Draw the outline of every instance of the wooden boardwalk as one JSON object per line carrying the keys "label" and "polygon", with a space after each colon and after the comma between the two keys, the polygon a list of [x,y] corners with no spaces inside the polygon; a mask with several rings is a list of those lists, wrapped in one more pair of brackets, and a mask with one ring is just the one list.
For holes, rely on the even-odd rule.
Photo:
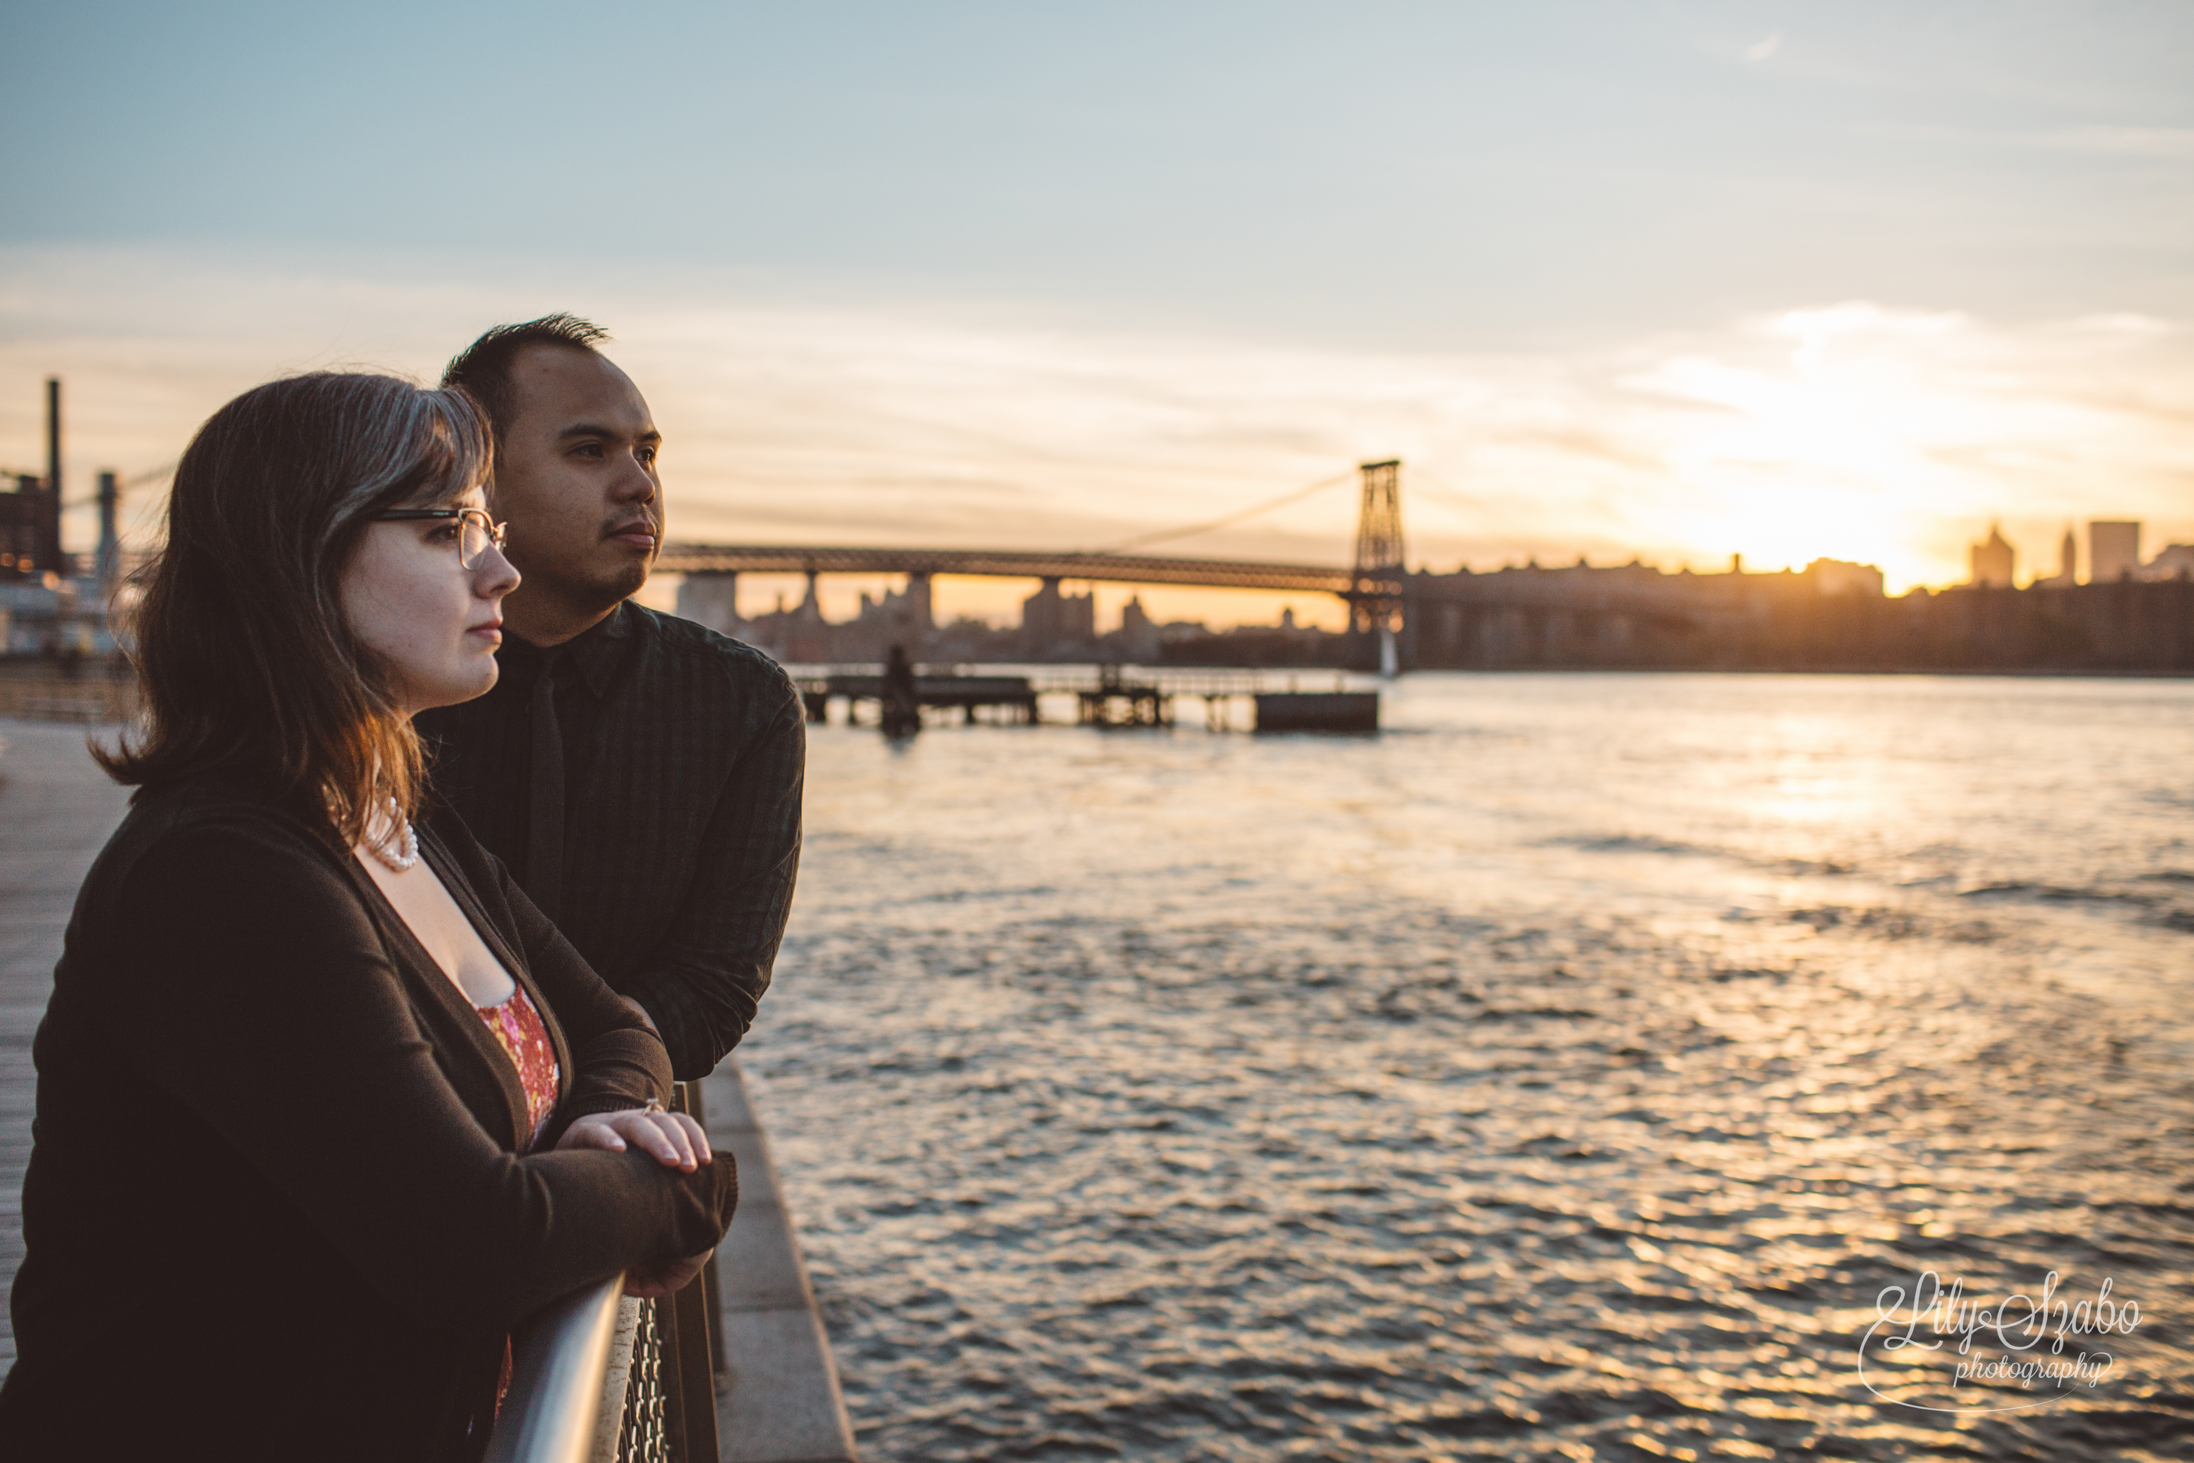
{"label": "wooden boardwalk", "polygon": [[34,1088],[31,1041],[46,1004],[66,922],[83,875],[125,810],[128,790],[113,784],[87,757],[83,726],[0,719],[0,953],[0,1376],[12,1365],[16,1349],[4,1301],[23,1255],[20,1202],[24,1168],[30,1152]]}

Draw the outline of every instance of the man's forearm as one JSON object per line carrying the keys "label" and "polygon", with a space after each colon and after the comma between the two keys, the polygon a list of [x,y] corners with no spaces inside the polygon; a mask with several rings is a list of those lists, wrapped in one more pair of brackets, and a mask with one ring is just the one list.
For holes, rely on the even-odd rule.
{"label": "man's forearm", "polygon": [[759,992],[732,972],[682,967],[645,970],[626,983],[626,994],[639,1003],[657,1029],[668,1052],[675,1078],[685,1082],[706,1076],[743,1037],[757,1014]]}
{"label": "man's forearm", "polygon": [[619,987],[640,1001],[657,1023],[679,1080],[702,1077],[747,1034],[768,984],[789,915],[801,849],[801,808],[806,730],[803,705],[786,681],[781,704],[719,792],[686,894],[659,945]]}

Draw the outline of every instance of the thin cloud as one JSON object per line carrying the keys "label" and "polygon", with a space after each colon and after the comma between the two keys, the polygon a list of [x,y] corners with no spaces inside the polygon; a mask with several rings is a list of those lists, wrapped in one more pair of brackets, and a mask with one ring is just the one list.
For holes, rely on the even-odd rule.
{"label": "thin cloud", "polygon": [[[37,460],[39,380],[56,371],[68,380],[70,483],[168,461],[204,416],[236,392],[287,369],[361,359],[425,377],[484,324],[569,306],[613,329],[611,353],[643,386],[665,431],[674,534],[691,539],[1077,547],[1215,518],[1378,457],[1399,456],[1429,490],[1409,514],[1413,561],[1490,568],[1514,559],[1726,563],[1733,552],[1762,569],[1832,556],[1881,564],[1894,587],[1962,579],[1965,544],[2000,517],[2010,530],[2120,513],[2147,519],[2152,543],[2194,538],[2194,338],[2168,320],[2128,315],[2014,327],[1959,313],[1854,302],[1774,312],[1645,339],[1509,354],[1385,354],[1110,331],[976,315],[768,306],[725,287],[682,282],[657,294],[574,292],[551,281],[480,281],[415,289],[401,281],[234,268],[153,255],[62,267],[21,252],[1,259],[21,308],[0,305],[0,461]],[[1336,490],[1178,545],[1181,552],[1345,563],[1354,534],[1352,495]],[[90,542],[90,517],[74,516],[70,542]]]}

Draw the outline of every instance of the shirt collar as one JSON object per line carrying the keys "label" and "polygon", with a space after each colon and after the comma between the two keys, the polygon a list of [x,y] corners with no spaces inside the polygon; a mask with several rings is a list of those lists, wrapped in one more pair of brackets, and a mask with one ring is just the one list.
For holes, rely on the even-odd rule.
{"label": "shirt collar", "polygon": [[604,697],[637,644],[632,622],[638,617],[627,602],[621,602],[602,620],[561,647],[578,672],[582,682],[597,699]]}
{"label": "shirt collar", "polygon": [[562,660],[573,668],[579,680],[597,700],[604,697],[637,646],[636,615],[628,602],[621,602],[603,620],[559,646],[545,649],[511,636],[498,653],[505,673],[517,673],[511,678],[528,686],[537,678],[552,649],[562,652]]}

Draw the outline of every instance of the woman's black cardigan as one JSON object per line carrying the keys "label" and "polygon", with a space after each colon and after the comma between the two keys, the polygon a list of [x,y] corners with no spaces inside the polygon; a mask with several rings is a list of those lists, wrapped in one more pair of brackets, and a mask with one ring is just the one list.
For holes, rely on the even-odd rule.
{"label": "woman's black cardigan", "polygon": [[[229,778],[207,777],[141,794],[81,887],[36,1045],[37,1107],[22,1209],[27,1253],[11,1296],[18,1357],[0,1395],[0,1458],[470,1459],[486,1446],[505,1334],[547,1301],[632,1267],[698,1253],[719,1242],[737,1197],[730,1155],[685,1175],[637,1151],[519,1151],[529,1124],[519,1075],[482,1020],[358,866],[303,820]],[[492,950],[535,999],[557,1051],[562,1097],[543,1148],[578,1114],[633,1107],[666,1094],[671,1072],[663,1046],[453,819],[420,833],[421,851]]]}

